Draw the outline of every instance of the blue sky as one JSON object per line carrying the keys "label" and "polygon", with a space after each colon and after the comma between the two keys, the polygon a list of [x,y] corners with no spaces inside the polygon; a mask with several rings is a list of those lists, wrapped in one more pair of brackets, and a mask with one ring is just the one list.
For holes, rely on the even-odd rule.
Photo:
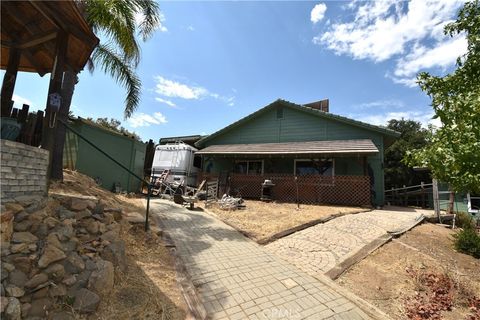
{"label": "blue sky", "polygon": [[[122,122],[125,127],[136,132],[145,140],[170,136],[212,133],[279,98],[302,104],[326,98],[330,99],[330,112],[374,124],[385,124],[389,118],[412,118],[427,125],[432,115],[429,98],[414,84],[416,72],[427,71],[440,75],[452,70],[457,57],[466,51],[466,42],[463,36],[452,39],[443,35],[443,25],[455,18],[462,2],[414,0],[410,2],[386,1],[366,2],[159,2],[164,18],[163,25],[150,40],[142,44],[142,61],[137,70],[143,83],[141,104],[131,119]],[[98,69],[92,74],[83,70],[72,103],[74,114],[84,117],[112,117],[123,121],[124,89]],[[21,73],[18,78],[14,96],[19,102],[28,101],[36,109],[44,109],[49,75],[42,78],[35,74]]]}

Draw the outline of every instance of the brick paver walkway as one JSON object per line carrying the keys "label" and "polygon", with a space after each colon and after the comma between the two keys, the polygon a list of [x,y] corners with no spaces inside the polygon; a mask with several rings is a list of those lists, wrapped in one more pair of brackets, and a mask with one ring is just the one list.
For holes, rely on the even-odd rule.
{"label": "brick paver walkway", "polygon": [[170,235],[176,246],[177,253],[185,264],[187,270],[211,319],[384,319],[386,316],[370,305],[341,288],[322,275],[315,278],[248,239],[232,228],[218,220],[202,212],[190,211],[164,200],[152,200],[151,215],[157,215],[161,220],[166,233]]}
{"label": "brick paver walkway", "polygon": [[311,275],[316,276],[327,272],[360,250],[368,244],[378,238],[385,235],[389,232],[397,232],[413,226],[423,214],[413,211],[399,211],[373,210],[373,211],[343,216],[298,232],[278,240],[265,246],[269,251],[290,262]]}

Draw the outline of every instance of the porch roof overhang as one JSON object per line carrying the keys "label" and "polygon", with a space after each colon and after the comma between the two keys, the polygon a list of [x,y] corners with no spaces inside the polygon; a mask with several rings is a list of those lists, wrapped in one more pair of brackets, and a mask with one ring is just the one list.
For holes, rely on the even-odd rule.
{"label": "porch roof overhang", "polygon": [[358,140],[334,140],[318,141],[296,142],[268,143],[242,144],[212,145],[196,152],[196,154],[205,155],[308,155],[316,154],[323,155],[345,154],[364,155],[379,153],[378,149],[370,139],[360,139]]}

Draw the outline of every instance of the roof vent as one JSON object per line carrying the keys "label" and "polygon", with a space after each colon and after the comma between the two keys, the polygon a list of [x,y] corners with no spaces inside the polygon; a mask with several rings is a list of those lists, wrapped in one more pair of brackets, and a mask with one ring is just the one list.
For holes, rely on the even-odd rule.
{"label": "roof vent", "polygon": [[329,99],[326,99],[306,104],[304,106],[322,111],[327,112],[329,112]]}

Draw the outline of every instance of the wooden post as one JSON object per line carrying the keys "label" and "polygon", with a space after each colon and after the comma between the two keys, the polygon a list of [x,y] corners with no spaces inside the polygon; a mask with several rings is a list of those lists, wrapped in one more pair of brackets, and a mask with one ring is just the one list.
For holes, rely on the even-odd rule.
{"label": "wooden post", "polygon": [[439,197],[438,186],[438,182],[436,179],[432,179],[432,192],[434,207],[435,215],[436,213],[439,223],[443,222],[441,221],[440,210]]}
{"label": "wooden post", "polygon": [[58,33],[55,54],[54,64],[51,75],[47,99],[42,141],[42,148],[50,151],[49,156],[49,163],[48,176],[50,179],[51,172],[51,168],[54,145],[55,145],[55,129],[58,124],[56,120],[58,109],[56,112],[51,102],[50,95],[56,93],[61,94],[63,75],[64,70],[65,72],[65,67],[68,39],[68,35],[63,31],[59,31]]}
{"label": "wooden post", "polygon": [[7,67],[6,72],[4,76],[1,91],[1,116],[6,117],[10,116],[12,106],[11,102],[14,90],[18,69],[21,53],[17,48],[10,47],[9,52],[9,58]]}

